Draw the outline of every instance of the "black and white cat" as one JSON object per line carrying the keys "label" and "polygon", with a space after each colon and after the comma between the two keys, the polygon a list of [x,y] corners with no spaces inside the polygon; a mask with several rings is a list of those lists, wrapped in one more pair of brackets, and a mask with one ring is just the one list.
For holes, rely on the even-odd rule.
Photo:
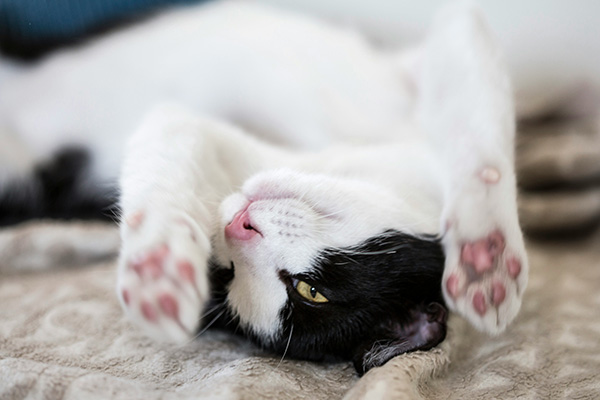
{"label": "black and white cat", "polygon": [[[3,218],[44,209],[51,200],[54,213],[102,203],[107,189],[120,176],[120,194],[122,247],[118,270],[118,293],[127,314],[153,337],[183,341],[195,336],[201,326],[214,324],[238,330],[265,347],[291,356],[316,360],[334,358],[353,359],[359,374],[407,351],[432,348],[446,337],[446,304],[481,330],[493,334],[501,333],[517,314],[527,281],[528,265],[517,215],[515,177],[513,167],[514,115],[511,90],[499,53],[476,9],[456,5],[439,15],[424,45],[410,52],[393,54],[377,51],[355,33],[306,18],[245,3],[220,3],[174,11],[74,50],[59,52],[27,71],[3,71],[0,94],[0,176]],[[74,167],[62,181],[54,175]],[[176,105],[151,107],[165,101]]]}

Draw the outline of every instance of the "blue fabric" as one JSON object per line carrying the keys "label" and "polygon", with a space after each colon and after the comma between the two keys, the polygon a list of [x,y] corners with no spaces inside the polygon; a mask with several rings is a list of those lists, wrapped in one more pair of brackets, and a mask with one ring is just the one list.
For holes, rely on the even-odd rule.
{"label": "blue fabric", "polygon": [[197,3],[208,0],[0,0],[0,44],[3,48],[19,46],[40,46],[45,44],[54,45],[71,41],[102,27],[114,24],[115,22],[135,18],[169,5]]}

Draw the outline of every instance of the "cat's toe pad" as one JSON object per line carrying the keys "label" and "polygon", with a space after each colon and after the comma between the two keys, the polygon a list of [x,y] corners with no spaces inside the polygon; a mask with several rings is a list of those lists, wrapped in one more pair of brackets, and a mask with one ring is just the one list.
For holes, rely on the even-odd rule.
{"label": "cat's toe pad", "polygon": [[194,336],[199,324],[201,310],[206,300],[202,294],[207,292],[199,289],[198,280],[195,267],[192,261],[178,254],[168,244],[162,243],[132,256],[123,258],[119,276],[119,294],[126,311],[132,319],[142,326],[149,335],[162,340],[184,341]]}
{"label": "cat's toe pad", "polygon": [[525,283],[525,279],[521,279],[523,263],[518,253],[507,246],[505,237],[501,231],[496,230],[482,239],[464,242],[455,246],[456,251],[449,253],[443,281],[443,291],[449,306],[465,316],[471,323],[481,330],[494,334],[502,332],[518,312]]}

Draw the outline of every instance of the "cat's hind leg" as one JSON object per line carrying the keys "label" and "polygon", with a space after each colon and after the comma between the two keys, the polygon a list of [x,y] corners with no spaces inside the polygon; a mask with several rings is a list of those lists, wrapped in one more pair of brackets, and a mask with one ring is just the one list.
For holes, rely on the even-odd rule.
{"label": "cat's hind leg", "polygon": [[417,85],[419,93],[417,107],[419,121],[429,138],[442,166],[443,194],[443,209],[441,223],[446,259],[443,281],[443,294],[449,306],[464,316],[476,327],[489,333],[496,334],[504,330],[517,314],[527,281],[528,267],[523,239],[518,220],[516,198],[516,181],[513,163],[515,125],[511,88],[496,45],[487,31],[484,21],[476,9],[459,6],[441,13],[434,25],[434,29],[423,50]]}

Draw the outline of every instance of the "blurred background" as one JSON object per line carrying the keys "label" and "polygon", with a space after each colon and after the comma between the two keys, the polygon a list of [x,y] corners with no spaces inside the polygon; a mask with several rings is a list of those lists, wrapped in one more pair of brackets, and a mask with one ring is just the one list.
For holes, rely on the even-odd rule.
{"label": "blurred background", "polygon": [[[504,50],[514,85],[520,121],[517,148],[517,166],[521,191],[520,212],[524,229],[532,235],[571,235],[596,229],[600,220],[600,125],[597,120],[600,107],[600,4],[597,0],[550,0],[506,1],[480,0],[480,4]],[[217,0],[0,0],[0,50],[5,57],[31,62],[58,48],[84,42],[90,38],[150,17],[164,9]],[[429,25],[434,13],[445,1],[433,0],[414,2],[391,0],[261,0],[260,2],[316,15],[334,23],[353,27],[381,47],[408,47],[420,39]]]}

